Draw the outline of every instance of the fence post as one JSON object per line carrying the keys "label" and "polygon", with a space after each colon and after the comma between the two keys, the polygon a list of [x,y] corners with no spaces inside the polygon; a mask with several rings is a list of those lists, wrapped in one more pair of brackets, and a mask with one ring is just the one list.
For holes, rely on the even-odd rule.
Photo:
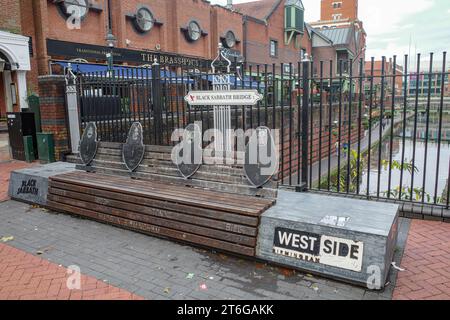
{"label": "fence post", "polygon": [[302,152],[301,157],[301,178],[300,189],[299,191],[303,192],[307,190],[308,184],[308,147],[309,143],[308,139],[309,129],[309,71],[310,61],[306,53],[302,63],[302,67],[303,71],[302,76],[302,103],[301,130],[301,141],[302,139],[301,148]]}
{"label": "fence post", "polygon": [[155,141],[158,144],[162,144],[163,139],[162,134],[163,136],[162,119],[162,107],[161,90],[162,92],[161,83],[161,69],[160,65],[156,58],[152,66],[152,90],[153,112],[153,120],[156,134]]}

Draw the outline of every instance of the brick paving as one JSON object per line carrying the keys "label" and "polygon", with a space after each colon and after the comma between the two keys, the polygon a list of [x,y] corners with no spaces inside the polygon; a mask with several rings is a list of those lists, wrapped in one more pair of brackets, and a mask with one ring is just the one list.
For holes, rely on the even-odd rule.
{"label": "brick paving", "polygon": [[[64,267],[4,244],[0,244],[0,300],[141,300],[142,298],[138,296],[119,288],[114,287],[106,283],[89,276],[80,275],[79,280],[71,277],[78,275],[68,271],[68,269]],[[70,286],[77,285],[77,289],[69,289],[68,284]]]}
{"label": "brick paving", "polygon": [[6,133],[2,133],[0,130],[0,163],[11,160],[10,159],[9,150],[9,145],[8,134]]}
{"label": "brick paving", "polygon": [[0,202],[8,200],[8,195],[7,197],[10,174],[11,171],[15,170],[29,167],[35,164],[12,160],[10,159],[8,141],[8,134],[2,133],[0,131]]}
{"label": "brick paving", "polygon": [[399,273],[396,287],[392,298],[400,300],[415,300],[419,299],[444,300],[450,300],[450,224],[441,222],[429,221],[413,220],[411,224],[406,247],[401,266],[405,271]]}

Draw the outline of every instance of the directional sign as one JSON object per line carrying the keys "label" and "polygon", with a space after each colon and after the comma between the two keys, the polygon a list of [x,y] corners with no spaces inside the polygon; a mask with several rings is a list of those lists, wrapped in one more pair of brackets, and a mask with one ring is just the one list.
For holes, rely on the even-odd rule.
{"label": "directional sign", "polygon": [[185,97],[185,101],[189,104],[193,106],[209,106],[207,105],[228,106],[255,105],[263,99],[263,95],[256,90],[234,90],[230,91],[193,91],[188,93]]}

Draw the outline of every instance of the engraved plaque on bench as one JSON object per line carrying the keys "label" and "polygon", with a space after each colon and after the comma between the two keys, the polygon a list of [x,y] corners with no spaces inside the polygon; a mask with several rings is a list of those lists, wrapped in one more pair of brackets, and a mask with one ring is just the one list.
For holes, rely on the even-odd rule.
{"label": "engraved plaque on bench", "polygon": [[183,139],[176,149],[175,154],[175,158],[178,169],[182,176],[187,179],[195,174],[201,165],[202,161],[202,134],[200,126],[197,124],[189,124],[186,128],[183,135]]}
{"label": "engraved plaque on bench", "polygon": [[123,146],[122,152],[123,160],[127,169],[131,172],[135,171],[138,167],[142,161],[144,156],[145,148],[143,141],[143,130],[142,125],[138,122],[134,122],[129,131],[128,136],[126,142]]}
{"label": "engraved plaque on bench", "polygon": [[86,126],[80,141],[80,157],[83,163],[87,166],[93,161],[97,152],[98,143],[97,140],[97,128],[95,122],[89,122]]}
{"label": "engraved plaque on bench", "polygon": [[245,156],[244,172],[249,182],[256,187],[260,187],[267,183],[278,170],[278,158],[276,153],[275,142],[272,134],[269,128],[263,126],[257,128],[253,133],[246,147]]}

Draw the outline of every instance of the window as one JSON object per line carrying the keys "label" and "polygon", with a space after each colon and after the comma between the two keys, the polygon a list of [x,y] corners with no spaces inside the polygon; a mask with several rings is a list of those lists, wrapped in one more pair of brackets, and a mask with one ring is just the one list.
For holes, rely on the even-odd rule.
{"label": "window", "polygon": [[342,6],[342,2],[333,2],[332,5],[333,8],[336,9],[341,8]]}
{"label": "window", "polygon": [[342,18],[342,14],[333,14],[332,17],[333,20],[340,20]]}
{"label": "window", "polygon": [[139,9],[138,10],[136,14],[136,25],[139,31],[143,32],[147,32],[151,30],[154,25],[154,19],[153,15],[150,11],[150,10],[144,7],[143,7]]}
{"label": "window", "polygon": [[198,23],[194,21],[191,21],[188,25],[187,33],[188,37],[191,41],[197,41],[201,36],[201,29]]}
{"label": "window", "polygon": [[307,54],[306,49],[302,48],[300,54],[300,60],[303,60],[305,57],[306,52]]}
{"label": "window", "polygon": [[274,40],[270,40],[270,56],[272,57],[276,57],[278,54],[278,42]]}
{"label": "window", "polygon": [[89,5],[88,0],[66,0],[62,2],[61,2],[63,9],[64,13],[68,16],[71,16],[79,19],[83,19],[87,14],[89,9]]}

